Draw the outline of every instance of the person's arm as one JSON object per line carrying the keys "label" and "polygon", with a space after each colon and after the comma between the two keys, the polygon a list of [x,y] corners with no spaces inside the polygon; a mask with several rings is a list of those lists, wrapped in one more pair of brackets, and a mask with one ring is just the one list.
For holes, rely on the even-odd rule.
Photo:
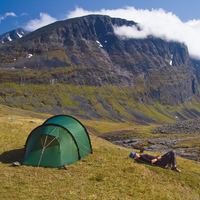
{"label": "person's arm", "polygon": [[157,157],[151,160],[151,162],[152,164],[156,162],[160,159],[161,159],[161,156],[159,154]]}
{"label": "person's arm", "polygon": [[152,159],[151,162],[152,164],[156,162],[157,162],[158,159],[156,158],[154,159]]}

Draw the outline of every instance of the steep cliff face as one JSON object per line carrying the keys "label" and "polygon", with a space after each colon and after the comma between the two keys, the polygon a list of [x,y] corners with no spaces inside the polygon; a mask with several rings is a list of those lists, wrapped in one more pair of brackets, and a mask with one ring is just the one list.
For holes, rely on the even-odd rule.
{"label": "steep cliff face", "polygon": [[[40,80],[39,84],[48,84],[55,80],[59,83],[79,85],[100,86],[114,85],[115,86],[127,86],[133,88],[137,91],[138,98],[145,103],[154,102],[158,101],[162,104],[176,105],[190,101],[194,95],[200,97],[199,76],[198,64],[190,59],[186,45],[175,42],[168,42],[158,38],[150,37],[146,39],[129,39],[118,37],[114,32],[114,26],[135,26],[139,29],[138,25],[134,22],[100,15],[91,15],[83,17],[71,19],[54,23],[31,33],[18,40],[0,45],[0,69],[6,70],[10,77],[13,77],[13,73],[18,74],[18,78],[15,77],[15,82],[19,82],[23,79],[26,83],[30,84],[37,83],[35,76],[32,70],[48,70],[39,74],[46,77]],[[13,82],[12,78],[3,79],[3,75],[0,81]],[[27,70],[33,73],[28,74]]]}

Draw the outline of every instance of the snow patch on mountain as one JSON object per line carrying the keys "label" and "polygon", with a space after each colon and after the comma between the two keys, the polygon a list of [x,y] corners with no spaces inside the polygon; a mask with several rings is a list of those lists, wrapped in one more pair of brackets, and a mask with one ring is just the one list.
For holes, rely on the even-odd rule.
{"label": "snow patch on mountain", "polygon": [[0,35],[0,42],[3,43],[8,42],[21,38],[25,35],[29,33],[29,32],[23,29],[19,28],[14,30],[13,30],[4,34]]}

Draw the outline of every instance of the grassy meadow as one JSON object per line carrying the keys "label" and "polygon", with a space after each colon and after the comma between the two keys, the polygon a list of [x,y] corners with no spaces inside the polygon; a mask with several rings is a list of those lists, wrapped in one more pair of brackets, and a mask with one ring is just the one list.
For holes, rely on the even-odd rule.
{"label": "grassy meadow", "polygon": [[[0,106],[0,195],[0,199],[74,199],[116,199],[149,199],[156,200],[154,199],[164,200],[193,199],[200,200],[200,166],[194,161],[178,157],[178,164],[181,174],[170,170],[138,163],[128,157],[131,151],[138,151],[117,146],[110,143],[93,135],[90,136],[94,153],[75,163],[68,166],[68,170],[60,170],[57,168],[49,168],[39,167],[35,177],[36,167],[22,165],[13,167],[11,163],[17,161],[21,162],[23,158],[23,150],[27,137],[32,130],[43,123],[51,115],[40,114],[18,109],[8,108],[4,106]],[[78,120],[88,127],[92,133],[96,134],[107,132],[112,130],[129,129],[140,129],[140,132],[148,132],[148,128],[125,124],[93,121]],[[158,155],[158,152],[153,152],[152,155]]]}

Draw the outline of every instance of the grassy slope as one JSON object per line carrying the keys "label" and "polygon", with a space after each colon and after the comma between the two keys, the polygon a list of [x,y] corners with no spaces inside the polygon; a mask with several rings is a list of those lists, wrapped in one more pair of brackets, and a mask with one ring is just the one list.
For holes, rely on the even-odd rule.
{"label": "grassy slope", "polygon": [[[90,117],[93,119],[98,119],[97,115],[102,117],[100,118],[105,121],[111,121],[115,122],[124,121],[131,123],[141,123],[154,121],[159,124],[166,123],[173,123],[180,120],[174,117],[179,114],[186,119],[189,119],[194,116],[200,117],[193,111],[200,112],[200,100],[193,98],[192,102],[185,103],[178,106],[165,106],[158,103],[143,103],[138,100],[139,96],[133,88],[127,87],[122,87],[118,88],[113,86],[101,87],[82,86],[64,85],[60,84],[56,85],[19,85],[12,83],[6,83],[4,84],[0,84],[0,104],[3,104],[12,107],[39,112],[54,113],[63,113],[75,116]],[[184,111],[188,109],[188,113]]]}
{"label": "grassy slope", "polygon": [[[200,199],[200,167],[193,161],[184,159],[178,157],[178,165],[183,173],[178,173],[168,170],[143,164],[138,164],[127,157],[132,150],[123,148],[119,150],[118,147],[106,141],[97,138],[91,135],[91,138],[94,154],[88,156],[84,159],[68,166],[68,170],[59,170],[56,168],[46,168],[40,167],[36,176],[33,175],[36,171],[36,167],[27,166],[11,167],[12,161],[21,161],[23,157],[22,150],[28,135],[34,128],[43,123],[45,119],[50,115],[41,115],[34,113],[4,107],[0,106],[0,139],[1,143],[0,148],[0,199],[174,199]],[[99,127],[101,132],[108,131],[108,127],[114,127],[116,124],[116,129],[123,129],[124,124],[107,123],[79,120],[84,124],[92,128]],[[154,154],[157,155],[156,151]]]}

